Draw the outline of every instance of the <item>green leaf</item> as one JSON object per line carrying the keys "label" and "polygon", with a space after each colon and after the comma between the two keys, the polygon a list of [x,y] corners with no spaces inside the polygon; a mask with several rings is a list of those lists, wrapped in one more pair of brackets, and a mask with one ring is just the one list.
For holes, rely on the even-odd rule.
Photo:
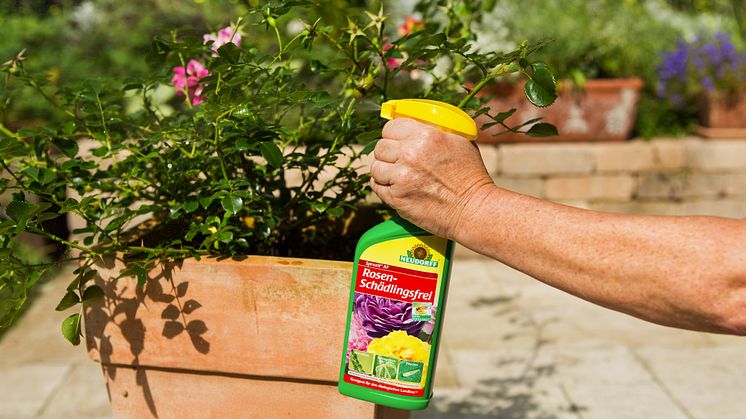
{"label": "green leaf", "polygon": [[184,203],[183,207],[184,209],[187,213],[191,213],[197,210],[199,206],[199,202],[197,201],[189,201],[185,203]]}
{"label": "green leaf", "polygon": [[14,201],[16,200],[10,202],[6,208],[6,213],[10,218],[19,223],[23,220],[27,219],[30,209],[29,203],[21,201]]}
{"label": "green leaf", "polygon": [[334,217],[338,217],[344,214],[344,209],[341,207],[333,207],[335,208],[330,208],[326,211],[328,215]]}
{"label": "green leaf", "polygon": [[84,86],[90,91],[95,94],[98,95],[100,94],[102,85],[100,81],[93,79],[89,79],[84,82]]}
{"label": "green leaf", "polygon": [[507,111],[498,113],[498,114],[494,116],[490,116],[495,122],[499,123],[503,122],[508,118],[514,114],[517,110],[518,109],[514,108]]}
{"label": "green leaf", "polygon": [[72,158],[76,156],[79,150],[78,145],[76,141],[65,138],[55,138],[53,145],[57,148],[68,157]]}
{"label": "green leaf", "polygon": [[29,215],[30,206],[27,202],[17,201],[11,201],[6,208],[6,214],[12,219],[16,222],[16,233],[21,233],[26,227]]}
{"label": "green leaf", "polygon": [[221,201],[221,205],[225,211],[230,212],[234,214],[238,213],[243,206],[243,202],[242,198],[234,195],[229,195],[224,197]]}
{"label": "green leaf", "polygon": [[372,130],[374,131],[369,131],[361,134],[357,136],[357,141],[360,143],[366,143],[376,139],[380,139],[381,137],[381,130]]}
{"label": "green leaf", "polygon": [[41,185],[46,185],[50,183],[55,180],[57,176],[55,171],[45,168],[44,168],[40,170],[38,180]]}
{"label": "green leaf", "polygon": [[200,205],[205,209],[206,209],[210,206],[214,199],[213,197],[209,196],[210,197],[206,196],[204,197],[200,197],[199,200]]}
{"label": "green leaf", "polygon": [[236,45],[231,42],[229,42],[217,48],[218,55],[228,61],[232,64],[236,64],[239,60],[241,51]]}
{"label": "green leaf", "polygon": [[371,153],[375,148],[380,138],[369,142],[366,145],[361,152],[361,155],[367,155]]}
{"label": "green leaf", "polygon": [[235,149],[240,152],[243,152],[249,150],[251,146],[249,139],[243,137],[238,139],[237,138],[235,145]]}
{"label": "green leaf", "polygon": [[230,242],[233,238],[233,232],[229,231],[221,231],[216,235],[216,239],[221,242],[226,243]]}
{"label": "green leaf", "polygon": [[0,155],[4,159],[11,159],[11,158],[24,156],[28,154],[25,143],[15,138],[0,138]]}
{"label": "green leaf", "polygon": [[530,128],[525,134],[532,137],[543,137],[554,136],[558,135],[557,129],[554,125],[547,123],[537,123]]}
{"label": "green leaf", "polygon": [[35,167],[26,167],[28,168],[22,170],[21,173],[22,173],[27,177],[34,181],[38,182],[39,174],[39,169]]}
{"label": "green leaf", "polygon": [[279,148],[274,142],[267,141],[260,143],[260,148],[262,156],[267,160],[268,164],[276,168],[281,167],[283,159],[283,155]]}
{"label": "green leaf", "polygon": [[61,329],[63,334],[65,338],[73,344],[77,346],[80,342],[81,332],[81,320],[80,313],[76,313],[66,318],[62,323]]}
{"label": "green leaf", "polygon": [[555,81],[554,75],[544,63],[537,62],[530,65],[534,73],[530,77],[524,87],[524,93],[531,103],[539,107],[546,107],[552,104],[557,97]]}
{"label": "green leaf", "polygon": [[84,304],[89,303],[103,297],[104,296],[104,292],[99,286],[93,285],[85,289],[83,294],[82,301]]}
{"label": "green leaf", "polygon": [[68,290],[59,303],[55,309],[55,310],[59,311],[63,311],[71,307],[72,307],[80,302],[78,295],[74,291]]}

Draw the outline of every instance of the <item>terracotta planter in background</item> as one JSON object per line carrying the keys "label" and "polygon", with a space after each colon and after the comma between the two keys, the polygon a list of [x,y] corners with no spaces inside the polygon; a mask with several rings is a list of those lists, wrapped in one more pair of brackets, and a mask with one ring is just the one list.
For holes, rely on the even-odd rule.
{"label": "terracotta planter in background", "polygon": [[711,93],[706,95],[701,99],[699,113],[701,126],[698,129],[698,133],[707,138],[746,138],[746,93],[741,93],[733,95],[727,95]]}
{"label": "terracotta planter in background", "polygon": [[115,418],[209,418],[270,418],[281,417],[304,418],[409,418],[409,412],[386,408],[340,395],[337,390],[338,368],[343,338],[352,264],[347,262],[250,256],[244,260],[188,259],[180,263],[161,266],[151,271],[145,288],[138,288],[136,278],[113,280],[122,266],[120,261],[110,260],[99,265],[97,283],[105,290],[105,297],[85,310],[86,339],[90,358],[101,363]]}
{"label": "terracotta planter in background", "polygon": [[[588,80],[584,90],[580,91],[569,89],[560,90],[559,95],[554,104],[546,108],[535,107],[526,99],[523,90],[523,83],[510,84],[502,83],[487,88],[483,91],[485,96],[492,99],[488,102],[493,114],[515,108],[517,112],[506,121],[510,127],[534,118],[543,117],[542,121],[554,124],[559,132],[559,136],[536,138],[520,134],[509,133],[493,136],[498,132],[504,131],[503,127],[495,126],[480,132],[478,140],[485,143],[500,142],[546,142],[569,141],[623,141],[628,139],[634,125],[640,93],[643,83],[641,79],[608,79]],[[481,116],[477,120],[480,125],[492,121],[487,116]]]}

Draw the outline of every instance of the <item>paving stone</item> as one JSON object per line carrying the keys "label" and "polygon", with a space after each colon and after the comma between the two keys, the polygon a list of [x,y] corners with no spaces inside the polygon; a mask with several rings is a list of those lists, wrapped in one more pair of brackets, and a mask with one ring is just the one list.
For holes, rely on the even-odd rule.
{"label": "paving stone", "polygon": [[0,370],[0,419],[11,419],[34,418],[42,411],[46,404],[64,380],[70,369],[69,364],[51,363],[34,363],[36,364],[24,365]]}
{"label": "paving stone", "polygon": [[578,407],[583,418],[613,418],[617,419],[654,418],[687,418],[686,414],[676,402],[659,385],[628,349],[617,346],[601,348],[584,348],[579,345],[554,354],[557,380]]}
{"label": "paving stone", "polygon": [[72,419],[83,418],[98,419],[111,418],[112,414],[103,374],[99,365],[89,360],[85,360],[71,366],[70,371],[51,398],[43,411],[38,417],[42,419]]}
{"label": "paving stone", "polygon": [[744,377],[746,377],[746,365],[743,361],[744,348],[743,341],[737,344],[695,348],[682,347],[678,348],[644,348],[637,351],[641,358],[660,382],[662,382],[671,395],[681,403],[693,418],[707,418],[738,419],[746,417],[746,398],[744,398]]}
{"label": "paving stone", "polygon": [[704,201],[685,202],[683,208],[685,214],[692,215],[705,215],[726,217],[735,218],[746,218],[746,202],[742,201],[724,200],[702,200]]}

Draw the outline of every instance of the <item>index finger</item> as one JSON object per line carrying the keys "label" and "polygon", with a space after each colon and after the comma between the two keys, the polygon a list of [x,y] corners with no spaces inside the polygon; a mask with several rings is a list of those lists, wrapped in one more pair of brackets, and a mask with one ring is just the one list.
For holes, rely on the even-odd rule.
{"label": "index finger", "polygon": [[384,138],[396,140],[406,140],[420,135],[425,132],[434,128],[426,124],[422,123],[410,118],[397,118],[386,122],[382,131],[382,137]]}

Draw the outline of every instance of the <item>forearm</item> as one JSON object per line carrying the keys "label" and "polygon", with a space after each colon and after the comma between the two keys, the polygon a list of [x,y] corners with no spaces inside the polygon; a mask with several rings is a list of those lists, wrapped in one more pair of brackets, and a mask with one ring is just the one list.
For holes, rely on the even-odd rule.
{"label": "forearm", "polygon": [[466,207],[452,236],[460,243],[478,252],[499,260],[550,285],[598,304],[664,325],[714,332],[746,334],[746,229],[742,221],[713,217],[667,217],[620,215],[583,210],[543,201],[489,186]]}

